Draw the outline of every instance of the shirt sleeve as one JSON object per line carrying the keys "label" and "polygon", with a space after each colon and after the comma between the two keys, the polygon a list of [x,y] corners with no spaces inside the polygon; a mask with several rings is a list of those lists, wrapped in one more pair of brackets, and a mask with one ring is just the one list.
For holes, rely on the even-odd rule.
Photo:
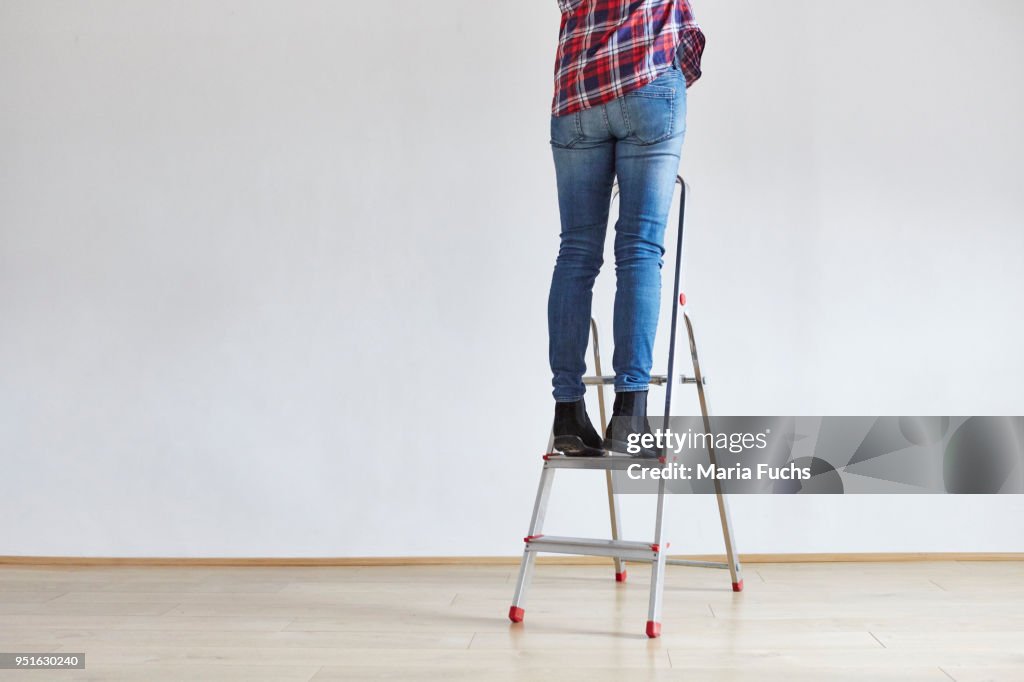
{"label": "shirt sleeve", "polygon": [[681,27],[681,38],[678,53],[681,68],[686,79],[687,86],[691,85],[701,77],[702,73],[701,64],[703,52],[706,44],[706,38],[699,26],[691,25]]}

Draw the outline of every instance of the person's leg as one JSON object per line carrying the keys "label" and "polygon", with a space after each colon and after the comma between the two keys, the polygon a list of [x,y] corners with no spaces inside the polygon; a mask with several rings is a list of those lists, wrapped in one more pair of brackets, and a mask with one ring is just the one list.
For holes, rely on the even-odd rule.
{"label": "person's leg", "polygon": [[582,399],[585,389],[581,379],[586,369],[585,353],[587,349],[593,285],[602,263],[611,192],[615,171],[615,140],[610,134],[605,108],[601,106],[573,114],[551,118],[551,143],[556,173],[561,224],[560,245],[552,279],[548,303],[549,359],[553,377],[553,395],[557,403],[570,403]]}
{"label": "person's leg", "polygon": [[685,129],[686,99],[685,80],[679,68],[672,68],[652,83],[617,100],[618,110],[612,118],[612,127],[620,138],[616,145],[616,169],[620,191],[619,219],[616,224],[615,247],[617,285],[614,309],[614,343],[613,366],[616,374],[615,393],[647,392],[651,372],[653,347],[659,318],[662,258],[664,253],[664,233],[673,197]]}
{"label": "person's leg", "polygon": [[619,218],[616,224],[615,251],[617,283],[614,314],[614,333],[615,349],[613,357],[616,397],[604,445],[608,450],[649,458],[661,456],[657,450],[628,443],[634,434],[650,433],[646,404],[659,314],[664,233],[672,201],[685,129],[686,95],[684,77],[676,66],[654,82],[617,100],[618,107],[610,117],[612,129],[619,139],[616,146],[616,169],[620,190]]}

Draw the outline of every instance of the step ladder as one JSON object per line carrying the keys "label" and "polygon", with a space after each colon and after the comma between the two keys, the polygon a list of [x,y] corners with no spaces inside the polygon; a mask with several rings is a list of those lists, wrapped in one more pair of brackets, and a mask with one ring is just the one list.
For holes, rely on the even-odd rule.
{"label": "step ladder", "polygon": [[[513,623],[524,621],[526,597],[538,552],[609,557],[614,561],[616,582],[625,582],[627,578],[626,561],[652,563],[648,618],[645,631],[648,637],[655,638],[661,635],[662,600],[666,565],[679,565],[730,570],[733,591],[742,592],[743,582],[740,563],[736,552],[728,506],[719,481],[714,482],[719,514],[726,549],[726,562],[668,559],[664,525],[665,479],[658,481],[654,534],[650,541],[629,541],[621,539],[621,524],[615,489],[613,472],[627,469],[630,465],[659,466],[666,462],[664,455],[658,460],[647,460],[611,453],[603,457],[569,457],[553,452],[554,435],[552,431],[545,451],[541,476],[512,603],[508,616]],[[612,539],[594,539],[544,535],[543,527],[555,473],[558,469],[577,470],[605,470]],[[692,321],[685,308],[686,298],[680,291],[680,283],[685,207],[688,187],[680,176],[675,183],[681,188],[675,261],[673,305],[671,323],[667,372],[662,375],[652,375],[650,384],[665,387],[665,427],[670,422],[674,381],[696,387],[705,432],[711,432],[705,377],[701,372]],[[603,375],[597,324],[591,318],[591,335],[595,376],[584,377],[583,384],[597,388],[601,435],[608,429],[604,387],[614,384],[614,375]],[[675,356],[677,324],[680,310],[686,327],[692,362],[693,376],[675,375]],[[707,439],[709,463],[717,464],[712,439]]]}

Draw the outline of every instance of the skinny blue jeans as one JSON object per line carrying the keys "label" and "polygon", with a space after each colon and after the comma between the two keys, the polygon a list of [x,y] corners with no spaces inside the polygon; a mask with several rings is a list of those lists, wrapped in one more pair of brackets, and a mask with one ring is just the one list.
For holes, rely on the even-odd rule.
{"label": "skinny blue jeans", "polygon": [[618,177],[620,206],[614,241],[616,288],[613,317],[615,392],[644,391],[649,387],[653,347],[659,316],[665,228],[672,201],[685,131],[686,85],[682,72],[674,65],[652,83],[605,104],[551,119],[551,144],[556,172],[561,223],[560,244],[548,300],[549,359],[553,377],[553,395],[557,402],[573,402],[583,397],[585,390],[582,378],[585,371],[593,286],[602,264],[613,182]]}

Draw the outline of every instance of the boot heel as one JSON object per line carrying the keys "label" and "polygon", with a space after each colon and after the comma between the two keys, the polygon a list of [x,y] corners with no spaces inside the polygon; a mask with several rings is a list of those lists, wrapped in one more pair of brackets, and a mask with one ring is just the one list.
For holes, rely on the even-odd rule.
{"label": "boot heel", "polygon": [[617,453],[641,459],[660,459],[661,455],[658,451],[642,448],[637,452],[632,451],[631,448],[635,449],[637,446],[631,446],[624,441],[617,440],[613,440],[606,438],[604,441],[604,447],[610,453]]}
{"label": "boot heel", "polygon": [[605,456],[605,450],[598,448],[594,448],[586,445],[580,437],[571,435],[557,436],[554,440],[554,450],[562,452],[565,456],[574,457],[598,457]]}

